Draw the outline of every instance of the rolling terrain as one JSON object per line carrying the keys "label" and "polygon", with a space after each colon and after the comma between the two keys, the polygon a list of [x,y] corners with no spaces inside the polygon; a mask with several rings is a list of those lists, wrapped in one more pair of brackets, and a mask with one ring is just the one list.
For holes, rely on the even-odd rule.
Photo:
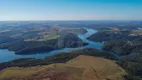
{"label": "rolling terrain", "polygon": [[[105,41],[105,43],[102,48],[105,51],[113,52],[119,55],[120,57],[120,59],[116,62],[127,71],[128,75],[124,77],[127,79],[125,80],[142,80],[142,53],[141,55],[142,51],[142,39],[141,30],[138,29],[140,28],[124,26],[123,27],[119,27],[110,28],[109,29],[109,30],[104,29],[88,38],[89,39],[93,41],[98,41],[100,42]],[[117,32],[116,29],[116,28],[117,28]],[[115,28],[115,30],[113,29]]]}
{"label": "rolling terrain", "polygon": [[[142,42],[142,34],[140,29],[142,23],[138,24],[135,22],[119,22],[119,21],[105,22],[99,21],[95,23],[90,21],[88,22],[77,22],[73,23],[57,22],[47,22],[50,24],[44,23],[31,23],[23,22],[20,24],[15,23],[13,24],[7,24],[3,25],[6,27],[0,27],[0,49],[7,49],[11,51],[15,51],[19,55],[35,54],[38,52],[47,52],[58,49],[69,48],[77,48],[77,50],[73,51],[69,51],[57,54],[40,59],[31,57],[29,58],[22,58],[0,63],[0,80],[142,80]],[[82,26],[95,29],[99,31],[86,39],[96,42],[103,42],[103,48],[98,50],[97,50],[95,45],[90,48],[86,48],[78,49],[77,47],[88,45],[82,41],[77,35],[86,33],[87,31],[78,26]],[[117,54],[121,58],[116,58],[112,53]],[[42,54],[38,54],[39,57]]]}
{"label": "rolling terrain", "polygon": [[107,59],[95,57],[89,56],[85,56],[81,55],[77,57],[64,63],[59,63],[53,64],[42,66],[29,67],[25,68],[15,67],[5,69],[0,72],[0,80],[34,80],[123,80],[123,76],[126,74],[125,71],[112,61]]}
{"label": "rolling terrain", "polygon": [[[0,38],[1,36],[0,43],[0,49],[7,49],[11,51],[13,51],[17,54],[35,54],[39,52],[39,53],[48,52],[53,51],[51,50],[59,49],[67,47],[69,48],[73,47],[77,47],[86,45],[86,43],[85,43],[76,36],[79,34],[86,33],[86,30],[82,29],[78,27],[77,28],[75,27],[61,26],[54,24],[42,23],[30,22],[32,23],[24,22],[17,22],[13,23],[8,23],[4,25],[0,25],[1,26],[0,29]],[[68,44],[71,43],[71,45]]]}

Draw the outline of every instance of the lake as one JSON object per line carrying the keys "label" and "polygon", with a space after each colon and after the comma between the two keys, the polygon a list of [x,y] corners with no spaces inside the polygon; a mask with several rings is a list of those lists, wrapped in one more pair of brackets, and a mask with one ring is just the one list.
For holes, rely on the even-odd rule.
{"label": "lake", "polygon": [[[41,54],[42,53],[37,54],[39,53],[35,54],[25,55],[18,55],[16,54],[12,51],[8,51],[8,49],[0,49],[0,62],[4,62],[14,60],[12,59],[25,58],[35,58],[42,59],[46,57],[46,56],[50,56],[63,52],[70,52],[76,50],[88,48],[94,48],[100,50],[101,50],[103,45],[104,45],[104,42],[100,43],[101,42],[94,42],[87,39],[89,37],[94,34],[98,32],[97,30],[89,28],[84,27],[82,28],[88,31],[84,34],[79,34],[78,37],[82,40],[84,41],[82,42],[88,43],[88,45],[80,47],[74,48],[65,48],[57,50],[54,50],[50,52],[46,52]],[[115,57],[119,57],[117,54],[113,53],[112,53]]]}

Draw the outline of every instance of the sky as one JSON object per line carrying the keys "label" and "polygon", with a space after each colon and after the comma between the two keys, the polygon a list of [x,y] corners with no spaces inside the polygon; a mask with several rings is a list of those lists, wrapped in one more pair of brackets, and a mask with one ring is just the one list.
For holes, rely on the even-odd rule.
{"label": "sky", "polygon": [[0,21],[16,21],[23,20],[21,21],[32,20],[142,20],[142,0],[0,0]]}

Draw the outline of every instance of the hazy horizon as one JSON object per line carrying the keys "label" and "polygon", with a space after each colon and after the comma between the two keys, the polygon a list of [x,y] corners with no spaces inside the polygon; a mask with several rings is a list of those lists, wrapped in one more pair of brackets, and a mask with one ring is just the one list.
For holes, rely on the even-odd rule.
{"label": "hazy horizon", "polygon": [[22,21],[142,21],[142,19],[137,19],[129,20],[125,19],[127,20],[123,19],[125,20],[118,19],[118,20],[115,19],[113,20],[112,19],[108,20],[110,19],[106,20],[105,19],[103,20],[96,19],[92,20],[84,20],[86,19],[79,20],[75,19],[77,20],[73,19],[75,20],[38,20],[34,19],[36,20],[0,20],[0,22],[4,22],[7,21],[5,22],[12,21],[10,22],[14,21],[14,22],[18,21],[16,22],[20,21],[18,22]]}

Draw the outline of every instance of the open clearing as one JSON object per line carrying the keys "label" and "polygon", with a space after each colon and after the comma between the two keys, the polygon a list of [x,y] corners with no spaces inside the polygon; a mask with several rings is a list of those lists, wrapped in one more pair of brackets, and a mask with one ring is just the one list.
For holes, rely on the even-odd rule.
{"label": "open clearing", "polygon": [[69,61],[65,63],[61,63],[53,64],[45,66],[40,66],[24,68],[15,67],[11,68],[4,69],[4,70],[0,72],[0,80],[123,80],[123,75],[125,75],[126,74],[124,70],[112,61],[107,59],[95,57],[89,56],[84,56],[83,55],[76,57],[76,58]]}

